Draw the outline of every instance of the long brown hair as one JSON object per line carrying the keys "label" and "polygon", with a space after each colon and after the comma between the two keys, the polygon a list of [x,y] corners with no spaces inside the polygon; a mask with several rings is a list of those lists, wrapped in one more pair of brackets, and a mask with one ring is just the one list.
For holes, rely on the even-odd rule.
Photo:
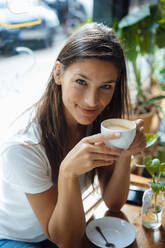
{"label": "long brown hair", "polygon": [[[91,135],[100,131],[100,122],[107,118],[121,118],[127,114],[128,114],[128,94],[126,70],[125,60],[123,50],[119,41],[116,36],[115,32],[110,28],[102,24],[91,23],[83,26],[72,34],[57,57],[57,61],[61,62],[64,70],[77,61],[87,58],[95,58],[110,62],[114,64],[118,70],[118,81],[116,85],[114,94],[112,99],[108,106],[104,110],[96,119],[93,124]],[[44,147],[52,169],[52,174],[53,180],[56,184],[57,182],[60,164],[65,155],[65,142],[67,126],[63,110],[61,86],[56,84],[52,72],[50,76],[46,91],[45,92],[37,104],[37,119],[42,131],[41,143]],[[92,181],[93,181],[95,170],[89,174],[91,174]]]}

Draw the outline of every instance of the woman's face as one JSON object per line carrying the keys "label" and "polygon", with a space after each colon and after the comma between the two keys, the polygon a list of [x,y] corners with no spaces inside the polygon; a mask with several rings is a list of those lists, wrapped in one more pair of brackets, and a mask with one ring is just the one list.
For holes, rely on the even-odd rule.
{"label": "woman's face", "polygon": [[66,119],[68,125],[74,125],[76,124],[87,125],[93,122],[97,117],[111,101],[114,91],[118,75],[116,67],[112,63],[105,61],[97,59],[85,59],[74,63],[67,68],[60,78],[58,84],[61,84],[62,90],[62,98],[64,106],[64,111]]}

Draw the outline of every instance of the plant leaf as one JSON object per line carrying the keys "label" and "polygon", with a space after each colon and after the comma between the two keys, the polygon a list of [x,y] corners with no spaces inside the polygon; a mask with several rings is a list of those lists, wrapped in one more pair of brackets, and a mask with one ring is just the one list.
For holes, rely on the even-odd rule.
{"label": "plant leaf", "polygon": [[146,7],[141,8],[137,11],[135,13],[131,14],[128,15],[123,18],[122,19],[119,23],[119,28],[122,28],[133,25],[137,23],[146,17],[150,15],[150,8],[148,6],[144,6]]}
{"label": "plant leaf", "polygon": [[152,157],[150,156],[146,156],[144,159],[144,165],[147,166],[151,166],[152,164]]}
{"label": "plant leaf", "polygon": [[160,25],[159,26],[156,30],[155,38],[156,40],[156,44],[157,44],[159,48],[164,48],[165,36],[165,24],[164,23]]}
{"label": "plant leaf", "polygon": [[160,137],[159,135],[151,133],[145,133],[146,139],[146,145],[147,143],[146,148],[147,148],[154,144]]}
{"label": "plant leaf", "polygon": [[165,98],[165,96],[161,95],[163,96],[158,96],[148,100],[145,102],[145,106],[150,106],[154,104],[155,102],[160,101]]}
{"label": "plant leaf", "polygon": [[159,166],[155,165],[157,166],[150,165],[152,166],[147,166],[145,167],[149,173],[152,177],[153,178],[154,177],[156,172],[159,170]]}
{"label": "plant leaf", "polygon": [[165,190],[165,182],[156,183],[150,182],[148,183],[152,189],[157,195],[161,192]]}
{"label": "plant leaf", "polygon": [[158,158],[154,158],[152,161],[152,166],[159,167],[160,165],[160,160]]}
{"label": "plant leaf", "polygon": [[159,169],[160,163],[159,159],[154,159],[152,160],[151,156],[148,156],[144,158],[144,163],[145,167],[149,173],[152,177],[152,179],[155,175],[155,174]]}
{"label": "plant leaf", "polygon": [[159,194],[160,189],[160,185],[157,183],[150,182],[147,184],[149,184],[153,191],[157,194]]}
{"label": "plant leaf", "polygon": [[163,68],[160,72],[160,73],[165,75],[165,68]]}
{"label": "plant leaf", "polygon": [[164,162],[160,164],[160,170],[161,174],[163,172],[165,172],[165,162]]}
{"label": "plant leaf", "polygon": [[139,43],[139,38],[137,30],[137,26],[135,25],[132,26],[128,28],[130,29],[125,28],[118,31],[119,38],[121,41],[124,47],[125,52],[127,56],[127,59],[131,61],[136,61],[138,53],[138,52],[136,48]]}
{"label": "plant leaf", "polygon": [[161,182],[159,183],[161,187],[162,192],[163,191],[165,190],[165,182]]}

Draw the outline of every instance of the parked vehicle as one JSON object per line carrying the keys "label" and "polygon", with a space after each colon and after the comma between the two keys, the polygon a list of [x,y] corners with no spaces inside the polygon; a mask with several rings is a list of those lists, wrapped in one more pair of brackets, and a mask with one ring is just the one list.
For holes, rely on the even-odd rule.
{"label": "parked vehicle", "polygon": [[64,27],[64,31],[69,34],[70,34],[73,28],[80,24],[84,22],[87,17],[87,15],[85,7],[83,3],[79,0],[42,0],[45,2],[53,9],[57,12],[60,24]]}
{"label": "parked vehicle", "polygon": [[[49,6],[44,3],[40,5],[35,7],[34,10],[28,13],[14,14],[10,12],[4,4],[0,4],[0,54],[10,53],[14,53],[14,48],[19,46],[23,46],[28,47],[32,49],[35,49],[51,47],[53,44],[55,34],[59,25],[59,21],[56,12],[52,10]],[[35,25],[33,24],[39,19],[42,23]],[[24,25],[20,26],[17,24],[25,24],[29,23],[29,25]]]}

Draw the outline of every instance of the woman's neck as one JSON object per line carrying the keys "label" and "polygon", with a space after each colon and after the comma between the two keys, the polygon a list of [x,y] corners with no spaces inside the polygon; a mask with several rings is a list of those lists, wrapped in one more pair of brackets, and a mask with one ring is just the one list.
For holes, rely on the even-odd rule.
{"label": "woman's neck", "polygon": [[81,125],[77,124],[79,125],[68,127],[67,133],[69,137],[73,137],[73,136],[82,138],[82,137],[86,136],[86,134],[87,126]]}
{"label": "woman's neck", "polygon": [[67,134],[67,143],[71,150],[83,137],[87,136],[86,135],[87,126],[86,128],[86,126],[78,125],[76,126],[68,127]]}

